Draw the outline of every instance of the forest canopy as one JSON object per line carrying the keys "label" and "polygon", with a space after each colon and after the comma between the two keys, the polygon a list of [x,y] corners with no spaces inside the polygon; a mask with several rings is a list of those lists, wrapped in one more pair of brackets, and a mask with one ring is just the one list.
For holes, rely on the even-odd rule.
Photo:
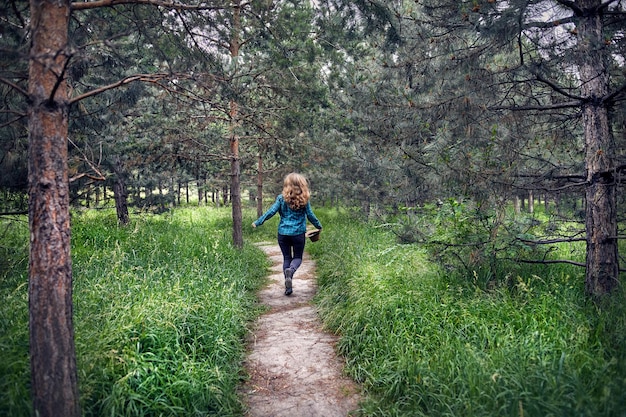
{"label": "forest canopy", "polygon": [[[238,3],[78,2],[66,4],[72,12],[66,24],[54,22],[45,31],[67,30],[67,43],[54,55],[60,70],[51,76],[66,84],[69,201],[74,208],[105,205],[113,196],[121,223],[128,222],[128,206],[161,210],[192,198],[200,203],[233,204],[234,229],[242,228],[238,220],[243,194],[262,210],[263,195],[274,195],[283,175],[293,170],[306,172],[320,201],[359,208],[368,219],[408,213],[400,222],[399,237],[406,241],[434,243],[409,214],[432,203],[449,201],[472,207],[467,216],[489,219],[485,235],[470,243],[490,258],[484,241],[507,240],[509,246],[519,243],[520,227],[512,235],[501,228],[507,207],[530,209],[540,200],[550,212],[549,228],[570,231],[536,239],[588,239],[587,279],[589,295],[610,291],[619,276],[618,223],[623,216],[624,128],[624,1],[519,1],[303,2],[295,0]],[[28,66],[29,46],[33,41],[32,12],[27,2],[13,0],[3,5],[2,60],[0,75],[3,104],[0,127],[2,212],[26,212],[28,199],[28,155],[30,87],[37,82]],[[51,82],[52,94],[59,94],[61,85]],[[234,231],[235,244],[240,244],[240,233]]]}
{"label": "forest canopy", "polygon": [[[63,47],[60,79],[67,83],[68,133],[68,179],[71,205],[78,207],[98,206],[114,196],[121,223],[128,221],[128,206],[160,209],[189,200],[190,186],[195,201],[234,205],[235,230],[243,192],[262,209],[264,184],[274,194],[281,177],[292,169],[307,172],[321,201],[360,208],[369,219],[439,201],[470,203],[474,216],[491,218],[489,238],[497,236],[504,210],[511,204],[518,213],[526,202],[531,210],[535,199],[555,208],[550,227],[562,221],[582,224],[562,239],[588,238],[587,277],[590,295],[610,290],[618,275],[618,223],[624,206],[619,191],[624,170],[624,1],[420,1],[404,2],[346,2],[256,1],[245,3],[76,2],[67,5],[73,11],[66,25],[68,43]],[[26,212],[29,84],[28,62],[32,11],[26,1],[11,1],[1,6],[7,23],[0,38],[4,57],[0,76],[3,99],[0,129],[2,212]],[[401,221],[400,237],[413,241],[429,240],[411,225],[411,217]],[[606,268],[593,259],[613,259]]]}

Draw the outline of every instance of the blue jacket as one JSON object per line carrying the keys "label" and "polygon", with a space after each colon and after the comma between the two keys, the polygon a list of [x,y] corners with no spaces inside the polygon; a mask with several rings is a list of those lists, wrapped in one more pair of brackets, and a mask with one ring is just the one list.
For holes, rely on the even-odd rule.
{"label": "blue jacket", "polygon": [[253,223],[258,227],[277,213],[281,216],[278,228],[278,233],[282,235],[287,235],[292,236],[302,234],[306,232],[306,220],[308,219],[316,228],[321,229],[322,225],[313,212],[308,201],[306,206],[298,210],[292,210],[285,201],[283,196],[279,195],[271,207],[258,219]]}

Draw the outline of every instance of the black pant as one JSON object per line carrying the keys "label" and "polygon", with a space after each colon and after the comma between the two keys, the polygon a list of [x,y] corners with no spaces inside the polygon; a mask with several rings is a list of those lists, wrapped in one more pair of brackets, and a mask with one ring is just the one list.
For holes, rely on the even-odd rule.
{"label": "black pant", "polygon": [[304,233],[292,236],[286,235],[278,234],[278,243],[283,255],[283,270],[290,269],[294,272],[298,269],[301,264],[305,245],[306,238]]}

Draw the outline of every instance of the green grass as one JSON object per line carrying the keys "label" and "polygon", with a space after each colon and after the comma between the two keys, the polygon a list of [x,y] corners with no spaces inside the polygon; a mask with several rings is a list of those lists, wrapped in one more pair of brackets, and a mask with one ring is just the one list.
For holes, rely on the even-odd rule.
{"label": "green grass", "polygon": [[[248,244],[241,252],[231,246],[229,209],[178,209],[169,214],[133,216],[129,227],[118,227],[114,211],[86,211],[73,213],[72,227],[75,329],[81,405],[84,416],[241,416],[242,406],[237,395],[237,388],[243,377],[244,338],[248,324],[259,311],[255,306],[254,292],[263,282],[268,261],[260,251]],[[0,370],[0,415],[30,416],[26,269],[27,265],[26,228],[20,224],[4,236],[2,248],[12,261],[3,268],[0,340],[4,356]]]}
{"label": "green grass", "polygon": [[[316,258],[320,286],[316,302],[327,328],[342,336],[337,347],[347,360],[347,372],[363,385],[367,397],[360,408],[363,416],[535,416],[626,417],[626,305],[623,291],[595,305],[584,297],[583,271],[569,265],[508,267],[505,262],[490,270],[499,276],[482,277],[480,269],[467,275],[445,272],[429,260],[431,254],[417,244],[400,244],[389,228],[363,224],[338,209],[315,209],[325,228],[320,242],[307,244],[308,251]],[[113,211],[85,211],[73,213],[73,259],[75,326],[81,402],[84,416],[238,416],[243,412],[237,390],[245,375],[241,367],[247,327],[259,311],[252,294],[264,281],[268,263],[263,253],[248,243],[242,252],[231,247],[230,209],[189,208],[158,215],[133,216],[129,227],[119,228]],[[28,230],[25,221],[3,221],[0,239],[0,346],[4,357],[0,364],[0,415],[30,416],[28,348],[27,252]],[[275,241],[277,217],[253,231],[253,213],[247,211],[244,222],[245,241]],[[563,244],[554,256],[570,255],[581,248]]]}
{"label": "green grass", "polygon": [[0,415],[13,416],[30,416],[30,393],[28,387],[30,372],[28,356],[29,343],[28,338],[28,300],[27,296],[28,286],[27,274],[28,264],[28,223],[26,217],[0,220],[0,351],[2,355],[0,362]]}
{"label": "green grass", "polygon": [[347,357],[347,372],[364,386],[368,396],[361,408],[364,416],[626,416],[626,310],[623,305],[624,292],[617,294],[600,307],[585,299],[582,271],[569,266],[517,268],[516,274],[497,278],[498,285],[487,290],[476,278],[447,274],[428,261],[427,253],[417,245],[399,245],[395,235],[384,229],[360,224],[336,213],[325,214],[323,243],[307,246],[318,261],[320,288],[317,301],[326,325],[342,336],[337,348]]}

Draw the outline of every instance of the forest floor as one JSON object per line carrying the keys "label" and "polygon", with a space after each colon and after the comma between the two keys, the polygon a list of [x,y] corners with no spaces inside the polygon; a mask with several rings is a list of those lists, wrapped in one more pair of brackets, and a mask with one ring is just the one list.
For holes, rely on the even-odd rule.
{"label": "forest floor", "polygon": [[259,245],[273,263],[268,285],[259,292],[260,302],[268,307],[268,311],[258,319],[248,341],[248,355],[246,361],[246,368],[250,378],[243,387],[244,401],[247,408],[246,417],[343,417],[351,415],[352,411],[357,409],[360,398],[358,385],[343,373],[344,362],[336,355],[335,346],[337,337],[324,331],[312,301],[317,289],[314,263],[305,252],[303,263],[293,278],[293,295],[284,296],[284,277],[282,269],[282,255],[277,244],[263,243]]}

